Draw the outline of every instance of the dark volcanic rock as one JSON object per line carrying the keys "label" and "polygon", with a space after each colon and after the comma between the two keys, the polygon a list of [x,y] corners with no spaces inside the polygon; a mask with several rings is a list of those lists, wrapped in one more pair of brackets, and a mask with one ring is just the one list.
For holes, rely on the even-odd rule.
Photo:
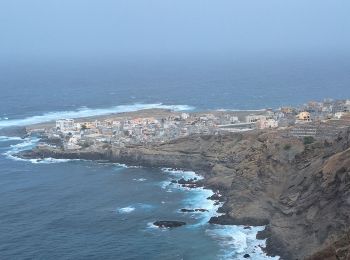
{"label": "dark volcanic rock", "polygon": [[192,188],[196,188],[204,186],[202,185],[204,184],[197,181],[195,180],[197,179],[190,179],[186,180],[183,178],[181,178],[181,179],[176,182],[181,185],[183,187]]}
{"label": "dark volcanic rock", "polygon": [[221,202],[225,201],[225,198],[221,195],[218,193],[214,193],[214,194],[206,199],[211,200],[217,200]]}
{"label": "dark volcanic rock", "polygon": [[206,209],[198,208],[194,209],[181,209],[181,212],[210,212]]}
{"label": "dark volcanic rock", "polygon": [[196,182],[192,179],[187,180],[183,178],[182,178],[178,180],[178,184],[195,184]]}
{"label": "dark volcanic rock", "polygon": [[181,221],[157,221],[153,223],[155,225],[161,228],[172,228],[179,227],[185,225],[186,225],[186,223]]}
{"label": "dark volcanic rock", "polygon": [[195,209],[196,212],[210,212],[206,209],[204,209],[198,208],[200,209]]}
{"label": "dark volcanic rock", "polygon": [[8,136],[13,137],[15,136],[25,138],[23,137],[27,136],[27,131],[25,127],[21,127],[18,126],[14,127],[8,127],[1,129],[0,130],[0,136]]}
{"label": "dark volcanic rock", "polygon": [[313,259],[337,259],[350,254],[350,246],[340,243],[350,224],[350,131],[344,127],[339,136],[327,142],[316,140],[313,144],[304,145],[302,140],[286,135],[285,130],[252,131],[244,133],[233,133],[211,136],[192,136],[157,145],[104,149],[98,146],[73,151],[39,148],[25,154],[29,158],[46,158],[44,157],[75,159],[105,160],[132,165],[141,165],[147,167],[165,167],[192,170],[202,174],[206,179],[198,181],[179,180],[179,184],[185,187],[196,187],[202,185],[213,190],[219,190],[222,196],[216,194],[209,199],[224,201],[220,211],[226,215],[212,218],[209,223],[259,226],[267,224],[268,232],[259,232],[258,237],[266,238],[266,252],[270,255],[279,255],[283,259],[304,259],[309,256]]}
{"label": "dark volcanic rock", "polygon": [[265,227],[265,229],[261,231],[258,232],[256,236],[256,239],[262,240],[266,239],[271,236],[271,235],[270,231],[268,227]]}
{"label": "dark volcanic rock", "polygon": [[209,221],[209,223],[213,224],[226,225],[244,225],[259,226],[263,226],[268,224],[269,223],[267,219],[249,218],[236,219],[231,217],[227,215],[223,215],[216,217],[212,217]]}
{"label": "dark volcanic rock", "polygon": [[41,142],[51,145],[61,147],[63,147],[63,142],[61,138],[59,137],[50,137],[50,138],[46,136],[43,136],[40,141]]}
{"label": "dark volcanic rock", "polygon": [[196,210],[192,209],[182,209],[179,211],[184,212],[193,212]]}

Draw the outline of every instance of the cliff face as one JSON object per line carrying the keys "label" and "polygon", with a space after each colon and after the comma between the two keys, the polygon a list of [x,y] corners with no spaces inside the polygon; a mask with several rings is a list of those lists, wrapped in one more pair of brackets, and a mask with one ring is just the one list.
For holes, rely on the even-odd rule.
{"label": "cliff face", "polygon": [[39,148],[21,155],[25,157],[49,157],[62,158],[105,159],[116,162],[154,167],[167,167],[191,169],[205,175],[207,185],[214,189],[219,189],[227,199],[221,211],[226,212],[225,216],[211,219],[212,223],[236,224],[267,225],[267,229],[258,236],[267,238],[267,253],[280,255],[284,259],[302,259],[308,257],[315,259],[349,259],[349,240],[347,234],[350,222],[350,132],[348,131],[331,142],[318,142],[305,146],[300,140],[285,138],[278,132],[252,132],[241,134],[229,134],[221,136],[192,136],[165,144],[148,147],[132,147],[117,149],[96,147],[79,151],[67,151]]}

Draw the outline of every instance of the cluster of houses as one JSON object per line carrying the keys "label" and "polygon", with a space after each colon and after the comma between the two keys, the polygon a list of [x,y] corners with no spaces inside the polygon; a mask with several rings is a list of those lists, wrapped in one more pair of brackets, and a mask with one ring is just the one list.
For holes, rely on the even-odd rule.
{"label": "cluster of houses", "polygon": [[340,120],[343,118],[350,118],[350,100],[334,101],[328,99],[323,102],[311,102],[298,108],[288,107],[283,107],[277,110],[267,109],[262,111],[250,112],[244,112],[216,111],[205,113],[183,113],[169,112],[167,116],[157,117],[146,117],[136,118],[120,117],[113,119],[82,121],[75,122],[73,119],[65,119],[57,120],[54,128],[49,130],[49,135],[63,138],[66,149],[79,149],[97,142],[106,143],[121,147],[128,145],[144,145],[150,143],[160,143],[187,136],[194,134],[200,134],[207,135],[228,132],[244,131],[254,129],[271,129],[280,128],[289,129],[290,135],[299,137],[310,136],[316,137],[321,135],[328,136],[332,136],[343,127],[349,126],[349,123],[338,123],[341,122],[350,122]]}

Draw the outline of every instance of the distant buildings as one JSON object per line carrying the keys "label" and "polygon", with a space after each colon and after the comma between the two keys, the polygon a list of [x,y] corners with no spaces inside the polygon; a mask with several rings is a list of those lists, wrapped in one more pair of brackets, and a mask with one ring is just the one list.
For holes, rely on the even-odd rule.
{"label": "distant buildings", "polygon": [[74,128],[74,120],[72,119],[61,119],[56,121],[56,129],[62,131],[62,132],[67,131],[73,130]]}
{"label": "distant buildings", "polygon": [[291,136],[300,137],[307,137],[309,136],[316,137],[318,129],[318,127],[313,125],[305,124],[300,124],[292,128],[290,132]]}
{"label": "distant buildings", "polygon": [[226,132],[233,132],[246,131],[254,129],[266,129],[283,128],[287,130],[287,136],[304,137],[311,136],[317,138],[332,138],[345,128],[350,126],[350,105],[350,100],[326,100],[323,102],[310,102],[300,107],[283,107],[277,110],[268,109],[263,111],[238,113],[227,111],[217,111],[202,113],[198,112],[194,113],[170,113],[157,118],[153,117],[119,117],[100,120],[82,121],[76,122],[72,119],[61,119],[56,121],[56,127],[47,131],[52,136],[61,137],[65,148],[70,149],[80,149],[91,144],[106,143],[118,147],[124,147],[128,145],[142,145],[152,143],[161,143],[191,135],[215,135]]}
{"label": "distant buildings", "polygon": [[303,111],[304,112],[300,112],[296,117],[297,120],[295,121],[298,123],[311,122],[311,116],[309,112]]}
{"label": "distant buildings", "polygon": [[256,125],[259,130],[260,129],[277,128],[278,126],[278,121],[277,121],[273,119],[261,119],[256,122]]}
{"label": "distant buildings", "polygon": [[259,120],[266,120],[266,116],[262,115],[256,115],[252,114],[247,116],[246,117],[246,123],[255,123]]}

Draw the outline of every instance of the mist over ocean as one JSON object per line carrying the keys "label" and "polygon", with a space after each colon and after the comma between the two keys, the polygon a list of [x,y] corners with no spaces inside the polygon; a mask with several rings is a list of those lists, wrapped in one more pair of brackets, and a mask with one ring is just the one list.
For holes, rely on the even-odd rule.
{"label": "mist over ocean", "polygon": [[[130,168],[123,165],[97,162],[60,160],[18,160],[12,156],[15,152],[33,147],[38,140],[31,138],[24,139],[2,136],[0,142],[0,259],[7,259],[241,259],[246,252],[256,259],[266,259],[259,247],[264,241],[255,241],[255,233],[262,228],[246,229],[234,226],[213,226],[206,223],[217,209],[207,198],[212,193],[208,190],[185,190],[168,183],[175,178],[194,176],[192,172],[173,171],[165,169]],[[14,62],[0,62],[0,127],[22,125],[65,117],[96,115],[156,107],[180,110],[239,109],[277,108],[283,105],[294,105],[325,98],[350,98],[350,60],[348,55],[325,56],[288,56],[236,58],[190,59],[175,58],[171,61],[155,60],[91,60]],[[150,224],[159,219],[185,220],[189,225],[174,230],[159,230]],[[187,207],[206,208],[210,212],[202,213],[180,213],[179,209]]]}

